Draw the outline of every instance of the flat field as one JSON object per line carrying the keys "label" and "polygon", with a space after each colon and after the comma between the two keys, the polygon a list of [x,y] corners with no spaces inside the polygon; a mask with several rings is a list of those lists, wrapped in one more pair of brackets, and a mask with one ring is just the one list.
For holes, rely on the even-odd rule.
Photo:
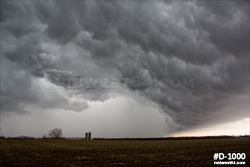
{"label": "flat field", "polygon": [[54,166],[52,167],[61,166],[77,167],[80,166],[86,167],[87,166],[92,167],[96,166],[100,167],[111,166],[151,166],[149,167],[158,166],[156,167],[165,166],[220,166],[215,164],[213,159],[214,153],[224,153],[225,155],[229,153],[246,153],[246,159],[245,160],[246,164],[240,166],[249,166],[250,152],[250,139],[242,139],[236,138],[234,139],[212,139],[190,140],[157,140],[147,141],[125,140],[70,140],[64,139],[60,140],[46,139],[0,139],[0,167],[23,166]]}

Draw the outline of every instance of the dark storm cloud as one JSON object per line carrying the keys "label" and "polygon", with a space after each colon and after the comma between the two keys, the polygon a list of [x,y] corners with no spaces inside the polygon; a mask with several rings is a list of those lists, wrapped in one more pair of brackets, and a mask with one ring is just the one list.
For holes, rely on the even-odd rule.
{"label": "dark storm cloud", "polygon": [[[161,110],[171,117],[177,126],[173,129],[183,129],[198,125],[227,105],[227,101],[236,96],[247,94],[249,82],[249,3],[244,1],[128,1],[23,1],[3,1],[2,6],[1,29],[2,64],[6,63],[1,69],[1,77],[2,83],[1,90],[2,112],[24,112],[26,105],[30,104],[52,108],[61,108],[69,110],[81,111],[87,107],[86,103],[69,102],[72,94],[94,101],[104,101],[109,98],[111,92],[121,93],[123,88],[138,92],[144,97],[158,104]],[[72,79],[86,77],[118,77],[125,86],[117,89],[96,88],[86,89],[73,84]],[[61,88],[68,93],[66,97],[57,92],[50,92],[51,99],[43,98],[43,84],[35,91],[30,87],[36,87],[38,77],[43,79]],[[186,86],[171,85],[171,78],[186,84]],[[183,79],[194,79],[194,85],[188,85],[188,81]],[[124,78],[135,78],[129,82],[124,82]],[[245,117],[246,113],[242,112],[237,114]],[[144,84],[135,85],[138,80]],[[149,83],[154,83],[152,87]]]}
{"label": "dark storm cloud", "polygon": [[205,1],[197,1],[197,5],[203,7],[207,10],[204,13],[208,14],[206,19],[202,18],[197,19],[200,26],[210,34],[210,40],[223,51],[224,51],[230,54],[234,54],[236,56],[249,56],[249,35],[241,32],[248,32],[250,27],[249,26],[249,2],[245,1],[227,1],[226,7],[222,0],[217,2],[215,1],[209,3]]}

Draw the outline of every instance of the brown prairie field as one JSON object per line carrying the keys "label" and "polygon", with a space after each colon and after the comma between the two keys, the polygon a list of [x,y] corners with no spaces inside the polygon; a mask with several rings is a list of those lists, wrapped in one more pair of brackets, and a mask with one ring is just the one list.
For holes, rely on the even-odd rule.
{"label": "brown prairie field", "polygon": [[99,166],[103,167],[108,166],[151,166],[149,167],[158,166],[207,166],[220,166],[212,164],[214,163],[213,157],[214,153],[220,152],[225,154],[230,153],[246,153],[246,157],[245,162],[248,164],[240,166],[249,166],[250,146],[250,139],[242,139],[237,138],[233,139],[213,139],[191,140],[155,140],[147,141],[125,140],[70,140],[64,139],[60,140],[44,139],[4,139],[0,140],[0,167],[23,166],[54,166],[52,167],[61,166],[77,167],[79,166],[90,167]]}

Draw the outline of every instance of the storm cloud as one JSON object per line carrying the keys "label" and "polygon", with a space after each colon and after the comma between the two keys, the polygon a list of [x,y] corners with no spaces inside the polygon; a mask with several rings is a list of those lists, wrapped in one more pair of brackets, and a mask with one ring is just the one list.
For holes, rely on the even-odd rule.
{"label": "storm cloud", "polygon": [[28,114],[27,106],[52,109],[61,109],[78,112],[86,109],[90,101],[97,101],[104,102],[112,97],[121,95],[133,98],[139,102],[138,94],[149,102],[147,105],[151,105],[164,115],[167,123],[173,131],[183,130],[209,123],[241,119],[249,116],[248,111],[244,110],[222,110],[230,104],[240,105],[242,101],[237,100],[243,97],[244,106],[249,100],[249,2],[243,0],[233,1],[116,1],[1,1],[1,111],[5,116],[11,113],[18,114]]}

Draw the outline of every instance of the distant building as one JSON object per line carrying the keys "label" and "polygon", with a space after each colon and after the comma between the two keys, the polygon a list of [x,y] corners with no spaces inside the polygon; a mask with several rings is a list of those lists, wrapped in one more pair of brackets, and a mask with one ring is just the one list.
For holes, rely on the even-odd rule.
{"label": "distant building", "polygon": [[85,140],[91,140],[91,132],[86,132],[85,135]]}
{"label": "distant building", "polygon": [[87,133],[90,134],[88,136],[88,140],[91,140],[91,132]]}
{"label": "distant building", "polygon": [[85,140],[88,140],[89,136],[88,138],[88,133],[85,133]]}
{"label": "distant building", "polygon": [[0,139],[6,139],[6,138],[1,131],[1,128],[0,130]]}

